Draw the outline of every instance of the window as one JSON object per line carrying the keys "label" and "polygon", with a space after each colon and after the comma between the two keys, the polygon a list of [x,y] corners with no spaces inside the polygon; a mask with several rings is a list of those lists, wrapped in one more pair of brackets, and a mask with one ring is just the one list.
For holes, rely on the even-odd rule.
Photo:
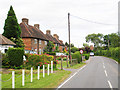
{"label": "window", "polygon": [[39,40],[39,44],[42,44],[41,41],[42,40]]}
{"label": "window", "polygon": [[34,43],[37,44],[37,39],[34,39]]}
{"label": "window", "polygon": [[43,41],[45,42],[45,45],[47,45],[47,41]]}

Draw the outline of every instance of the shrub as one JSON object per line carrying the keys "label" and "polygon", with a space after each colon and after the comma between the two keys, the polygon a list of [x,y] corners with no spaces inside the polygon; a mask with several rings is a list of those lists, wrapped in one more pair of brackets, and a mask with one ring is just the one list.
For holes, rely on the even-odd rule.
{"label": "shrub", "polygon": [[80,52],[78,51],[72,54],[70,55],[72,55],[72,59],[77,59],[78,63],[82,62],[82,58]]}
{"label": "shrub", "polygon": [[[11,65],[9,66],[14,66],[18,67],[22,65],[23,64],[23,60],[24,50],[23,48],[9,48],[6,54],[8,59],[9,64]],[[6,60],[7,60],[7,59],[6,58]]]}
{"label": "shrub", "polygon": [[47,54],[52,55],[56,55],[56,52],[44,52]]}
{"label": "shrub", "polygon": [[26,56],[29,56],[27,57],[28,59],[27,58],[25,67],[28,69],[30,69],[32,67],[37,68],[37,66],[41,66],[42,69],[42,65],[45,65],[45,69],[47,66],[47,64],[50,64],[54,57],[50,55],[44,54],[40,55],[34,54],[30,54]]}
{"label": "shrub", "polygon": [[82,56],[85,56],[85,59],[88,60],[90,55],[89,54],[85,54]]}

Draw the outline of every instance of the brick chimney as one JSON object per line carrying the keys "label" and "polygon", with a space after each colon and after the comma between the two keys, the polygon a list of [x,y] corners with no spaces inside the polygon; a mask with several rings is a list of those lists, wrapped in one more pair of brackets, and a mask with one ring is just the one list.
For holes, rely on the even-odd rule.
{"label": "brick chimney", "polygon": [[26,18],[22,18],[22,22],[23,22],[28,25],[28,21],[30,21]]}
{"label": "brick chimney", "polygon": [[57,39],[59,39],[59,36],[56,34],[54,34],[53,37]]}
{"label": "brick chimney", "polygon": [[38,30],[39,28],[39,24],[34,24],[34,28],[35,26]]}
{"label": "brick chimney", "polygon": [[51,35],[51,31],[50,30],[46,30],[46,34],[47,34]]}

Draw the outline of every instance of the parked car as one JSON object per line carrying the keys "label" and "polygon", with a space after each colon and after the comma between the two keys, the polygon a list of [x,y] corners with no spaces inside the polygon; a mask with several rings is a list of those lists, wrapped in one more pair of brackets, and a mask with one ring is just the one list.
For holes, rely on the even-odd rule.
{"label": "parked car", "polygon": [[90,56],[94,56],[94,53],[92,52],[90,52]]}

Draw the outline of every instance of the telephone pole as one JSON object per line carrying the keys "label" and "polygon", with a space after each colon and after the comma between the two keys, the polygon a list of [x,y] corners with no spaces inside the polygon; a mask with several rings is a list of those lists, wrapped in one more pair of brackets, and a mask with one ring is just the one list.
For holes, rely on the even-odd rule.
{"label": "telephone pole", "polygon": [[71,50],[70,46],[71,48],[70,39],[70,13],[68,13],[68,28],[69,40],[69,55],[70,65],[71,63]]}

